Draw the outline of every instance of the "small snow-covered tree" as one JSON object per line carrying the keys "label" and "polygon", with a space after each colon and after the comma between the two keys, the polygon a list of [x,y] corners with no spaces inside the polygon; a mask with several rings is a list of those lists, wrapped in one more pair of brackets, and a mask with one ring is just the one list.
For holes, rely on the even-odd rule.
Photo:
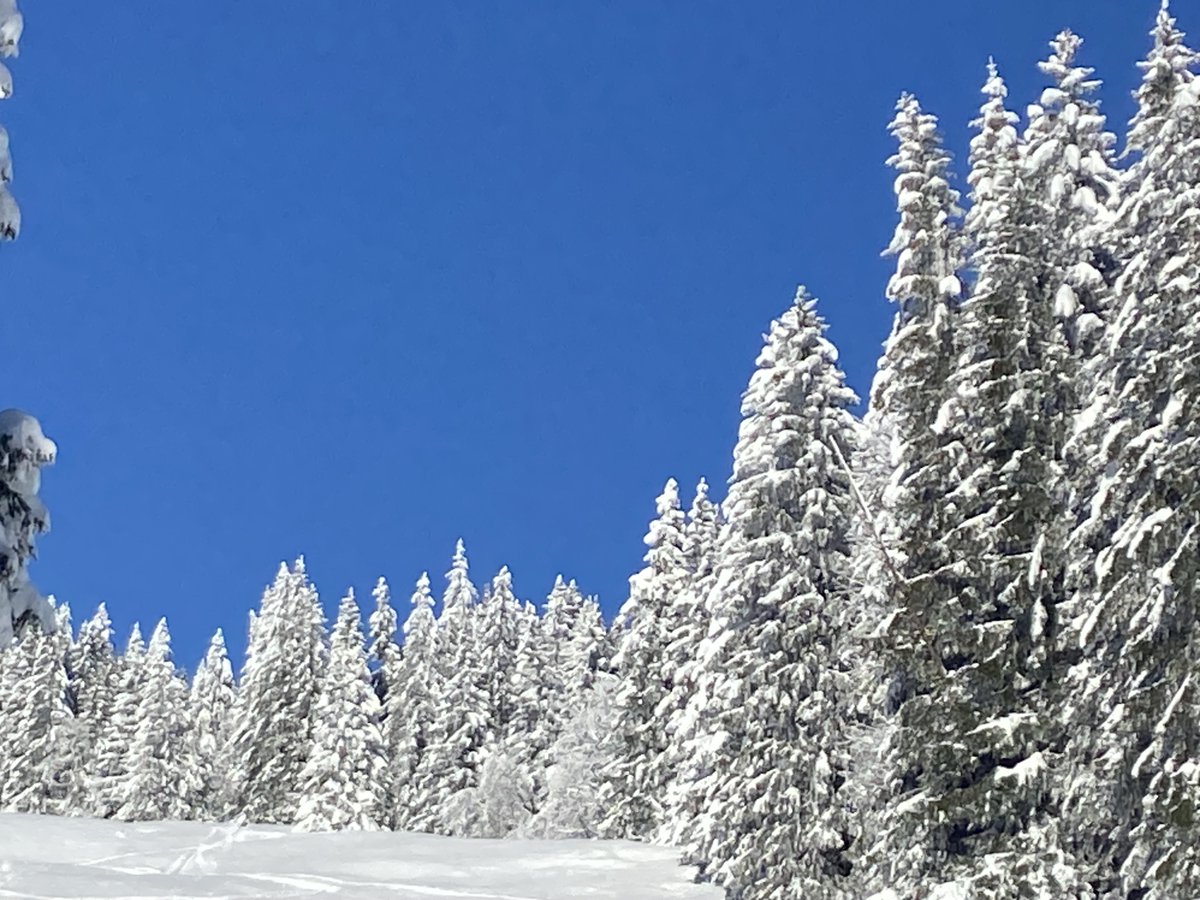
{"label": "small snow-covered tree", "polygon": [[370,646],[368,654],[369,666],[372,672],[372,682],[377,695],[385,711],[387,706],[387,696],[398,676],[401,654],[396,638],[398,619],[391,602],[390,589],[385,579],[380,576],[372,592],[375,607],[369,619]]}
{"label": "small snow-covered tree", "polygon": [[698,483],[684,533],[684,551],[687,567],[687,584],[673,599],[666,614],[668,641],[662,661],[664,675],[671,681],[671,689],[660,702],[658,716],[666,721],[667,747],[656,763],[661,770],[659,780],[668,784],[665,816],[658,837],[668,843],[675,843],[681,831],[698,811],[690,808],[691,795],[687,787],[696,776],[692,766],[697,760],[688,748],[688,741],[694,735],[696,710],[692,701],[702,669],[699,654],[707,636],[711,620],[709,603],[714,585],[714,572],[720,524],[719,507],[708,498],[708,483],[702,478]]}
{"label": "small snow-covered tree", "polygon": [[604,813],[600,798],[601,775],[609,766],[616,748],[614,739],[615,709],[613,698],[616,688],[616,677],[602,672],[588,688],[578,694],[572,711],[557,738],[547,751],[546,790],[541,806],[519,832],[523,836],[544,839],[592,838],[600,836],[601,821]]}
{"label": "small snow-covered tree", "polygon": [[196,757],[186,680],[172,663],[170,655],[170,636],[166,620],[161,619],[153,632],[142,663],[144,673],[137,705],[136,719],[126,758],[125,773],[118,788],[116,817],[128,821],[184,820],[192,817],[203,788]]}
{"label": "small snow-covered tree", "polygon": [[315,709],[312,746],[300,778],[300,799],[295,828],[302,831],[377,830],[386,825],[386,749],[380,725],[380,704],[371,684],[364,647],[359,610],[352,590],[342,599],[332,635],[328,665],[321,676],[319,698]]}
{"label": "small snow-covered tree", "polygon": [[282,564],[273,584],[265,590],[259,613],[253,621],[246,658],[231,717],[228,796],[228,811],[245,814],[251,821],[291,824],[301,797],[301,773],[310,753],[318,686],[327,658],[323,615],[316,589],[309,582],[302,557],[289,568]]}
{"label": "small snow-covered tree", "polygon": [[69,630],[64,628],[44,635],[35,624],[17,647],[11,648],[3,654],[3,673],[0,679],[0,722],[4,730],[0,745],[3,749],[3,779],[0,783],[0,802],[7,811],[46,814],[77,814],[80,795],[78,780],[81,774],[76,753],[78,746],[74,720],[67,703],[67,672],[65,666]]}
{"label": "small snow-covered tree", "polygon": [[663,699],[673,687],[662,671],[664,651],[669,642],[668,610],[688,584],[684,534],[685,520],[680,505],[677,482],[669,478],[656,503],[657,515],[646,534],[646,567],[630,579],[630,595],[618,614],[622,627],[615,661],[621,682],[615,697],[617,748],[602,785],[601,802],[606,812],[604,831],[608,836],[630,839],[650,839],[662,825],[664,818],[663,804],[670,778],[658,762],[667,749],[666,718],[659,712]]}
{"label": "small snow-covered tree", "polygon": [[194,759],[199,783],[194,813],[197,818],[212,820],[219,818],[225,812],[221,805],[226,792],[225,752],[231,713],[236,695],[236,686],[222,631],[218,629],[214,634],[204,657],[193,678],[190,695],[191,727]]}
{"label": "small snow-covered tree", "polygon": [[419,799],[413,777],[429,744],[438,709],[437,700],[443,673],[439,665],[438,624],[433,612],[434,602],[427,573],[421,574],[411,599],[412,609],[404,625],[404,651],[397,668],[397,677],[388,696],[385,709],[384,736],[388,751],[390,774],[388,780],[393,790],[390,811],[392,828],[405,829],[416,814]]}
{"label": "small snow-covered tree", "polygon": [[113,817],[123,802],[123,786],[130,773],[130,751],[138,729],[140,706],[147,674],[146,656],[147,650],[139,624],[134,623],[123,654],[117,659],[112,680],[113,696],[111,714],[100,724],[93,764],[89,772],[90,805],[94,815],[102,817]]}

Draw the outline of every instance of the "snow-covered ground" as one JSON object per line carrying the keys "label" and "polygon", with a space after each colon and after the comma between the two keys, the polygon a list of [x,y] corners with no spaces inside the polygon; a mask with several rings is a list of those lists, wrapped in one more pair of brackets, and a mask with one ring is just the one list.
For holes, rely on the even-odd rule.
{"label": "snow-covered ground", "polygon": [[185,823],[137,823],[7,814],[0,815],[0,898],[127,898],[131,900],[182,898],[390,898],[397,900],[556,900],[562,898],[717,900],[723,893],[714,887],[691,884],[691,872],[677,866],[670,849],[623,842],[595,841],[549,842],[451,839],[421,834],[375,833],[295,834],[283,828]]}

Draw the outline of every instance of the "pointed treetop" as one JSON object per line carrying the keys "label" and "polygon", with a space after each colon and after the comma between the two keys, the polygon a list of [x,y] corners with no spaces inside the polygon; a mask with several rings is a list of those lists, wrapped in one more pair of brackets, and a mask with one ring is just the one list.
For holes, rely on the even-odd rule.
{"label": "pointed treetop", "polygon": [[170,651],[171,640],[167,620],[165,617],[159,619],[152,633],[149,643],[147,652],[154,659],[166,660],[170,658]]}
{"label": "pointed treetop", "polygon": [[127,657],[132,656],[140,656],[144,654],[146,648],[145,643],[139,623],[135,622],[133,625],[127,642],[125,654]]}
{"label": "pointed treetop", "polygon": [[390,604],[390,588],[385,578],[381,575],[377,580],[376,584],[372,591],[372,596],[375,601],[377,606],[384,606]]}
{"label": "pointed treetop", "polygon": [[894,183],[899,219],[891,242],[883,254],[896,256],[896,272],[888,282],[886,296],[900,305],[896,325],[901,328],[912,318],[921,318],[933,312],[931,307],[958,294],[957,272],[961,266],[959,241],[954,221],[960,214],[958,193],[949,184],[949,154],[943,147],[936,117],[923,112],[915,96],[907,93],[901,95],[889,130],[898,142],[897,151],[886,162],[899,173]]}
{"label": "pointed treetop", "polygon": [[478,597],[477,590],[470,580],[469,573],[469,566],[464,541],[460,538],[456,543],[456,547],[450,570],[446,574],[447,585],[443,598],[443,611],[453,610],[458,607],[468,607],[474,604]]}
{"label": "pointed treetop", "polygon": [[430,586],[431,584],[428,572],[422,572],[416,583],[416,589],[411,598],[411,602],[414,607],[419,606],[433,606],[433,601]]}

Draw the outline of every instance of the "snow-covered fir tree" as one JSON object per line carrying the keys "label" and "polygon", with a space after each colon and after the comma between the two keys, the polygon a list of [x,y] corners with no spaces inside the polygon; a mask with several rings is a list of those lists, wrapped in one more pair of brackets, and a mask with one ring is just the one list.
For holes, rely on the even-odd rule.
{"label": "snow-covered fir tree", "polygon": [[645,541],[648,550],[644,558],[646,567],[630,580],[630,596],[620,610],[621,632],[615,662],[621,682],[615,697],[617,749],[605,776],[600,799],[606,811],[604,833],[613,838],[650,839],[664,823],[663,803],[671,777],[662,765],[662,757],[668,748],[665,717],[659,714],[660,705],[673,686],[662,670],[663,654],[669,642],[668,612],[676,597],[686,588],[688,575],[684,533],[685,523],[675,479],[669,479],[656,504],[657,518],[651,522]]}
{"label": "snow-covered fir tree", "polygon": [[310,753],[318,688],[327,659],[324,619],[317,593],[308,578],[302,558],[289,568],[282,564],[273,584],[265,590],[258,615],[253,623],[230,725],[228,809],[245,814],[251,821],[291,824],[302,797],[301,773]]}
{"label": "snow-covered fir tree", "polygon": [[[947,396],[946,386],[954,368],[962,240],[957,228],[958,193],[949,186],[949,156],[943,148],[935,117],[923,112],[914,97],[903,95],[890,127],[899,149],[888,163],[899,171],[895,184],[899,222],[887,252],[896,256],[896,270],[887,287],[887,297],[897,305],[893,327],[872,386],[871,405],[875,429],[887,436],[889,476],[879,499],[878,549],[865,579],[876,594],[870,605],[882,605],[884,617],[873,632],[875,652],[867,663],[885,683],[884,718],[877,726],[890,792],[874,801],[884,806],[868,817],[856,879],[862,885],[887,884],[900,877],[924,878],[929,847],[925,841],[906,841],[903,831],[889,821],[890,793],[917,794],[912,756],[920,752],[921,728],[905,728],[904,719],[928,707],[931,685],[944,674],[938,640],[941,619],[953,618],[962,584],[944,537],[953,519],[953,510],[944,502],[958,478],[954,461],[938,428]],[[891,836],[902,842],[903,854],[886,847]]]}
{"label": "snow-covered fir tree", "polygon": [[67,681],[66,658],[68,635],[59,630],[47,634],[34,624],[19,644],[0,654],[0,741],[4,762],[0,784],[0,808],[13,812],[66,814],[78,812],[80,769],[77,758],[78,741],[74,731],[75,724],[67,703]]}
{"label": "snow-covered fir tree", "polygon": [[220,818],[225,811],[222,807],[228,775],[224,753],[226,746],[231,713],[236,693],[236,686],[222,630],[218,629],[214,634],[205,655],[192,680],[190,695],[191,734],[198,785],[194,813],[197,818],[209,820]]}
{"label": "snow-covered fir tree", "polygon": [[402,653],[396,641],[398,618],[391,604],[390,590],[386,580],[380,576],[372,592],[375,605],[368,622],[370,639],[368,658],[374,688],[381,703],[386,708],[388,694],[397,678]]}
{"label": "snow-covered fir tree", "polygon": [[89,770],[89,805],[94,816],[113,817],[121,806],[123,785],[129,774],[130,750],[138,727],[140,702],[146,677],[146,646],[139,624],[134,623],[123,654],[116,660],[112,681],[112,712],[103,723],[97,740],[94,761]]}
{"label": "snow-covered fir tree", "polygon": [[116,817],[128,821],[184,820],[192,817],[204,786],[195,753],[195,744],[191,731],[193,725],[186,681],[171,661],[170,634],[164,618],[156,626],[141,662],[143,668],[133,730],[124,765],[125,773],[117,790]]}
{"label": "snow-covered fir tree", "polygon": [[[101,603],[93,615],[82,624],[70,652],[68,701],[75,715],[81,783],[85,788],[99,777],[98,753],[102,736],[110,728],[115,706],[116,677],[118,668],[112,637],[112,625],[105,605]],[[87,803],[81,801],[80,806],[87,810]]]}
{"label": "snow-covered fir tree", "polygon": [[[19,206],[8,189],[13,177],[13,167],[9,149],[9,137],[7,131],[0,125],[0,240],[9,241],[18,237],[21,225],[21,214]],[[0,5],[0,57],[9,58],[17,56],[19,52],[19,42],[23,32],[24,22],[16,0],[1,0]],[[4,64],[0,62],[0,99],[8,99],[13,94],[13,82],[11,73]]]}
{"label": "snow-covered fir tree", "polygon": [[1198,61],[1164,3],[1155,25],[1126,145],[1136,159],[1128,174],[1116,227],[1125,262],[1113,292],[1118,301],[1099,373],[1096,399],[1079,418],[1079,458],[1090,462],[1074,542],[1081,577],[1069,637],[1082,659],[1071,672],[1071,741],[1067,749],[1076,774],[1067,785],[1066,826],[1081,865],[1098,893],[1155,898],[1189,895],[1200,880],[1200,826],[1193,812],[1200,800],[1196,760],[1200,747],[1200,701],[1195,690],[1198,572],[1194,561],[1200,502],[1195,487],[1197,453],[1196,300],[1200,274],[1200,234],[1193,215],[1200,192],[1200,107],[1194,69]]}
{"label": "snow-covered fir tree", "polygon": [[[50,604],[29,580],[28,565],[35,555],[35,538],[49,529],[50,519],[48,511],[38,496],[42,468],[55,460],[57,449],[54,442],[45,437],[37,420],[21,410],[10,409],[0,412],[0,648],[7,647],[29,621],[36,621],[45,634],[55,629],[55,617]],[[9,197],[0,185],[0,203]],[[0,226],[3,226],[4,209],[0,206]],[[0,28],[2,30],[4,10],[0,7]]]}
{"label": "snow-covered fir tree", "polygon": [[547,750],[546,791],[540,807],[521,830],[524,836],[549,839],[592,838],[600,836],[601,821],[605,811],[600,800],[601,775],[609,766],[617,748],[614,733],[616,710],[613,702],[617,684],[616,676],[600,672],[589,687],[577,695],[572,712],[554,742]]}
{"label": "snow-covered fir tree", "polygon": [[314,711],[312,745],[300,777],[300,797],[295,828],[308,831],[353,830],[377,830],[386,825],[388,794],[386,788],[386,748],[380,726],[380,703],[371,683],[363,641],[360,613],[352,589],[341,601],[331,640],[329,660],[319,680],[319,697]]}
{"label": "snow-covered fir tree", "polygon": [[693,745],[709,757],[711,770],[691,787],[703,800],[700,819],[685,832],[687,856],[735,898],[836,897],[840,880],[847,874],[850,837],[842,823],[838,788],[844,776],[838,652],[848,614],[849,537],[853,511],[848,474],[841,461],[853,454],[856,425],[849,409],[857,401],[837,365],[835,348],[823,337],[825,327],[803,287],[792,305],[772,326],[742,402],[743,415],[725,509],[727,521],[715,564],[717,600],[694,701],[704,710]]}
{"label": "snow-covered fir tree", "polygon": [[449,574],[438,624],[438,690],[428,732],[428,740],[412,777],[408,796],[409,827],[416,830],[445,831],[445,804],[451,796],[478,785],[478,771],[487,742],[490,717],[490,697],[486,688],[487,674],[479,669],[477,592],[469,577],[469,569],[464,544],[459,540]]}
{"label": "snow-covered fir tree", "polygon": [[691,807],[695,796],[687,788],[699,774],[692,767],[701,760],[689,751],[688,743],[695,730],[696,708],[691,701],[702,669],[699,656],[711,622],[710,602],[714,585],[714,570],[720,526],[720,509],[708,496],[708,484],[702,477],[697,485],[684,532],[684,552],[687,569],[687,583],[683,590],[675,596],[666,614],[668,643],[664,650],[663,667],[672,683],[670,692],[663,697],[657,715],[666,721],[667,746],[658,763],[668,784],[666,803],[667,811],[658,837],[669,844],[678,841],[680,827],[693,820],[699,811]]}
{"label": "snow-covered fir tree", "polygon": [[387,697],[385,708],[384,735],[387,746],[390,772],[387,780],[392,790],[390,805],[392,828],[405,829],[417,813],[420,798],[413,778],[430,741],[438,706],[437,701],[443,673],[437,656],[439,649],[436,618],[433,611],[434,603],[427,572],[421,574],[411,599],[411,610],[404,624],[404,650],[397,669],[397,676]]}
{"label": "snow-covered fir tree", "polygon": [[1084,357],[1095,351],[1108,314],[1108,281],[1115,269],[1112,215],[1117,199],[1120,179],[1113,160],[1114,136],[1105,130],[1105,120],[1093,96],[1100,83],[1091,78],[1093,70],[1076,64],[1082,38],[1066,29],[1051,42],[1052,54],[1038,67],[1053,82],[1043,91],[1039,103],[1029,106],[1025,142],[1025,188],[1034,195],[1034,223],[1039,233],[1039,257],[1047,272],[1047,288],[1053,291],[1054,310],[1072,347]]}

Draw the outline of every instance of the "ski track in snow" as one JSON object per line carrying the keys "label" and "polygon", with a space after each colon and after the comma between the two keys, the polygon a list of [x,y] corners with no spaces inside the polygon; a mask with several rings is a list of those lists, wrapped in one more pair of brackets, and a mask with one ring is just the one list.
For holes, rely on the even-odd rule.
{"label": "ski track in snow", "polygon": [[125,823],[103,820],[0,814],[0,898],[31,900],[304,900],[323,897],[351,900],[560,900],[571,898],[611,900],[720,900],[722,892],[712,886],[692,884],[692,871],[677,866],[673,849],[625,842],[468,840],[421,834],[378,833],[293,834],[287,828],[187,822]]}

